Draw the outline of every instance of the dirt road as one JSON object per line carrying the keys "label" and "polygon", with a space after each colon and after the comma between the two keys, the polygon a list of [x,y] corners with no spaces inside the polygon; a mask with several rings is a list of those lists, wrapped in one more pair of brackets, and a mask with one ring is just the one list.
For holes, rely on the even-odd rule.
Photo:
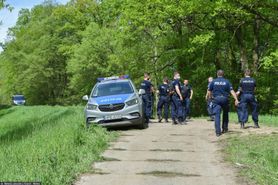
{"label": "dirt road", "polygon": [[[208,122],[204,120],[195,120],[186,125],[173,125],[170,123],[152,123],[148,129],[144,130],[129,130],[121,132],[121,136],[116,142],[112,143],[108,150],[104,152],[103,156],[105,160],[94,164],[95,173],[82,175],[75,185],[188,185],[229,185],[244,184],[239,178],[235,170],[231,165],[224,162],[218,141],[226,137],[225,135],[219,138],[215,137],[214,131],[213,122]],[[237,128],[233,131],[238,132]]]}

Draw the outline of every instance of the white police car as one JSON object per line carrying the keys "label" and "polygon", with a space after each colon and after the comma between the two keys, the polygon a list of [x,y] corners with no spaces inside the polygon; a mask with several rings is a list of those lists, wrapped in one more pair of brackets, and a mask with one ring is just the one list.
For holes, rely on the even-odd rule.
{"label": "white police car", "polygon": [[82,99],[88,101],[85,110],[86,125],[88,126],[93,123],[107,127],[122,126],[136,125],[142,129],[148,128],[148,124],[145,121],[143,111],[141,95],[137,91],[134,85],[127,75],[122,76],[118,76],[102,78],[98,78],[98,81],[93,88],[90,96],[84,95]]}

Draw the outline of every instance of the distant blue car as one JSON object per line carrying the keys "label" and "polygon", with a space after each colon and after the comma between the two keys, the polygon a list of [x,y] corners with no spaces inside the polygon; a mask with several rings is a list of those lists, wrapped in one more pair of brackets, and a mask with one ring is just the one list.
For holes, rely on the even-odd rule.
{"label": "distant blue car", "polygon": [[26,101],[24,95],[13,95],[12,97],[12,101],[13,105],[25,105]]}

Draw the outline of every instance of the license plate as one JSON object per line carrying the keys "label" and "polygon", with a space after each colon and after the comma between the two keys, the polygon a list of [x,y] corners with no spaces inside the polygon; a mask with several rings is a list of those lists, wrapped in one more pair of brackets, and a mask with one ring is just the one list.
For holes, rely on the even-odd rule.
{"label": "license plate", "polygon": [[110,116],[105,116],[104,119],[106,120],[110,120],[121,119],[122,117],[122,115],[108,115]]}

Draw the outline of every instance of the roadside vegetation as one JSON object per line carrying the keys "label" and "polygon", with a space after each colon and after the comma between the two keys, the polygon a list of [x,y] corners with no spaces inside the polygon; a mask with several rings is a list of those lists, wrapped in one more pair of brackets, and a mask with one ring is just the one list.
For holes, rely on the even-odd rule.
{"label": "roadside vegetation", "polygon": [[95,126],[90,128],[89,130],[84,127],[84,122],[82,107],[38,106],[31,106],[29,107],[13,107],[0,110],[0,177],[1,181],[40,181],[45,185],[54,185],[71,184],[80,173],[89,172],[93,161],[100,159],[100,153],[107,147],[107,143],[117,135],[112,132],[108,132],[103,128]]}
{"label": "roadside vegetation", "polygon": [[[259,115],[259,124],[263,126],[267,126],[278,127],[278,116],[276,115]],[[230,122],[238,123],[238,117],[237,113],[231,113],[229,114]],[[249,112],[249,117],[247,125],[253,126],[254,125],[251,114]]]}
{"label": "roadside vegetation", "polygon": [[[262,115],[258,118],[260,118],[260,125],[264,127],[265,126],[272,126],[273,130],[270,134],[264,134],[236,135],[230,136],[226,141],[225,152],[227,155],[227,159],[235,165],[240,168],[240,173],[257,184],[268,185],[278,185],[278,131],[274,129],[278,126],[278,116]],[[237,121],[237,116],[234,112],[230,117],[232,121]],[[249,124],[253,126],[252,120],[249,120]]]}
{"label": "roadside vegetation", "polygon": [[232,161],[232,163],[240,168],[240,172],[242,176],[249,178],[257,184],[264,185],[278,185],[278,133],[274,132],[269,135],[258,135],[238,136],[230,138],[226,141],[227,145],[225,151],[227,155],[228,160]]}

